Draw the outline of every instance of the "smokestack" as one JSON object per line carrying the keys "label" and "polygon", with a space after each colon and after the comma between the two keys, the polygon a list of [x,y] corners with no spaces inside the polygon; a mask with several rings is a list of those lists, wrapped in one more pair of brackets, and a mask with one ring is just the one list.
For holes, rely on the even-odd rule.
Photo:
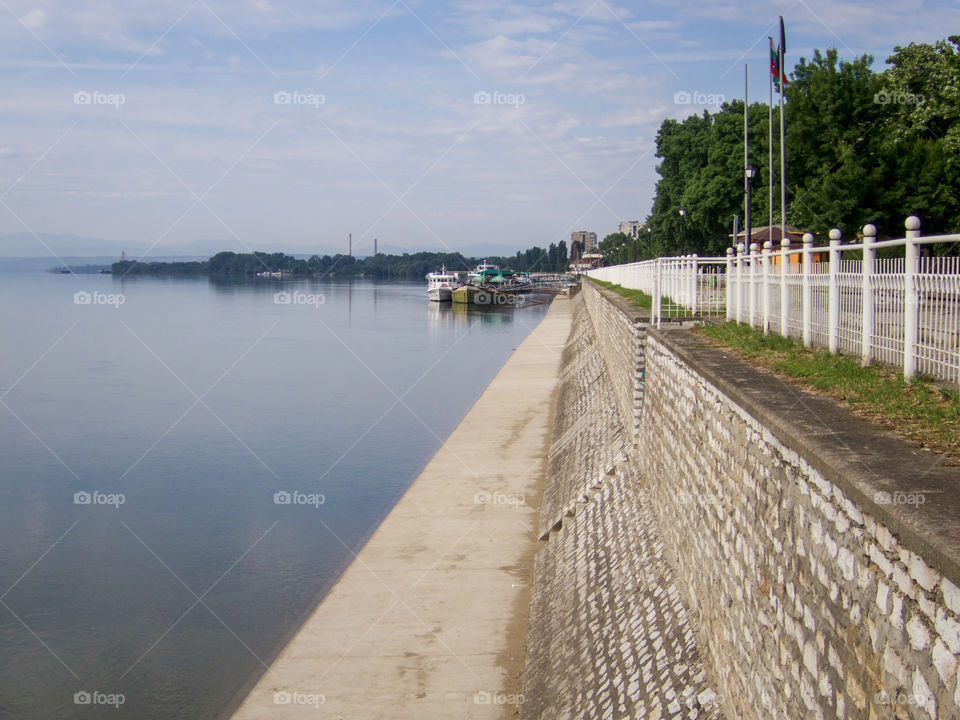
{"label": "smokestack", "polygon": [[378,253],[377,248],[377,238],[374,238],[374,255],[375,257]]}
{"label": "smokestack", "polygon": [[348,233],[348,256],[352,256],[352,233]]}

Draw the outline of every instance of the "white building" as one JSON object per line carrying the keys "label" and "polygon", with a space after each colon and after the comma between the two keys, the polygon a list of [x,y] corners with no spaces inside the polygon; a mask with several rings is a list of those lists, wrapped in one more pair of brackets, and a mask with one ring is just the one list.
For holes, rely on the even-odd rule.
{"label": "white building", "polygon": [[619,223],[619,232],[636,239],[645,228],[644,223],[635,219],[634,221],[624,221]]}
{"label": "white building", "polygon": [[574,243],[579,242],[583,244],[584,252],[588,252],[598,247],[597,236],[595,232],[583,231],[578,231],[571,233],[571,248]]}

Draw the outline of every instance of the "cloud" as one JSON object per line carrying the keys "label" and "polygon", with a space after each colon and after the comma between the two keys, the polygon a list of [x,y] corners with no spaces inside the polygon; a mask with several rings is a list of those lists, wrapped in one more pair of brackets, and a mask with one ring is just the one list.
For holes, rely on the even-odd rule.
{"label": "cloud", "polygon": [[41,28],[46,24],[47,16],[43,10],[39,8],[34,8],[21,17],[20,19],[23,24],[29,28],[35,30]]}
{"label": "cloud", "polygon": [[[6,0],[16,16],[30,22],[43,44],[20,23],[0,24],[0,66],[9,70],[7,90],[0,100],[0,171],[8,184],[23,177],[5,199],[37,232],[68,231],[120,241],[134,233],[167,243],[238,234],[251,245],[283,238],[294,245],[371,229],[385,242],[399,246],[438,245],[435,235],[466,245],[494,236],[523,245],[561,240],[572,224],[611,232],[617,218],[646,216],[656,177],[651,149],[661,120],[700,109],[672,102],[679,90],[742,95],[742,64],[749,61],[765,98],[766,40],[779,12],[786,12],[791,63],[809,48],[845,44],[885,59],[896,44],[937,39],[960,21],[957,7],[917,0],[832,3],[821,0],[711,4],[702,0],[656,0],[640,7],[603,0],[406,0],[360,0],[349,4],[325,0],[306,6],[263,0],[154,3],[135,8],[115,0],[88,0],[82,5],[40,0]],[[75,104],[76,91],[124,94],[122,107]],[[278,91],[324,94],[324,104],[274,104]],[[476,105],[475,92],[523,95],[523,103]],[[2,212],[0,233],[24,231],[12,215]],[[199,194],[213,186],[205,201],[177,221]]]}

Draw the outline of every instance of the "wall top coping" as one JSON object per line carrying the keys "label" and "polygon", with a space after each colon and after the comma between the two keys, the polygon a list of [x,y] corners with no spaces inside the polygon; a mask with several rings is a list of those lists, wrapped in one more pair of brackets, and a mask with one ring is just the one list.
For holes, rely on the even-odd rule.
{"label": "wall top coping", "polygon": [[[783,445],[794,451],[863,510],[874,517],[955,584],[960,583],[960,467],[944,455],[924,450],[858,417],[832,399],[816,395],[745,362],[731,352],[688,330],[649,328],[648,339],[658,340],[722,393],[771,431]],[[924,504],[882,504],[883,493],[922,493]]]}
{"label": "wall top coping", "polygon": [[592,282],[588,278],[584,278],[584,282],[591,282],[592,287],[626,316],[634,324],[648,324],[651,320],[650,310],[638,307],[622,296],[611,290],[604,288],[597,284]]}

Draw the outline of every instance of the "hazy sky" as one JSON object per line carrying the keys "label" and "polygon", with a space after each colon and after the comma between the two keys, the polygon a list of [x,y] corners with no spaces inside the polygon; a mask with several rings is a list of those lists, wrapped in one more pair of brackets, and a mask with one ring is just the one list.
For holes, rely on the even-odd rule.
{"label": "hazy sky", "polygon": [[844,58],[872,52],[880,69],[896,44],[934,41],[960,28],[960,11],[955,2],[796,0],[617,2],[610,0],[506,1],[502,0],[295,2],[275,0],[169,0],[157,2],[0,0],[0,59],[3,81],[0,117],[0,233],[64,233],[153,246],[157,256],[196,240],[223,239],[233,246],[282,245],[293,251],[343,244],[349,231],[360,250],[376,237],[389,246],[459,248],[484,242],[522,247],[565,240],[574,229],[615,232],[618,220],[641,219],[649,212],[656,178],[653,140],[661,120],[701,110],[703,105],[677,103],[686,96],[708,102],[742,95],[744,62],[750,62],[752,101],[767,97],[767,35],[775,34],[778,13],[786,16],[788,68],[815,48],[838,47]]}

